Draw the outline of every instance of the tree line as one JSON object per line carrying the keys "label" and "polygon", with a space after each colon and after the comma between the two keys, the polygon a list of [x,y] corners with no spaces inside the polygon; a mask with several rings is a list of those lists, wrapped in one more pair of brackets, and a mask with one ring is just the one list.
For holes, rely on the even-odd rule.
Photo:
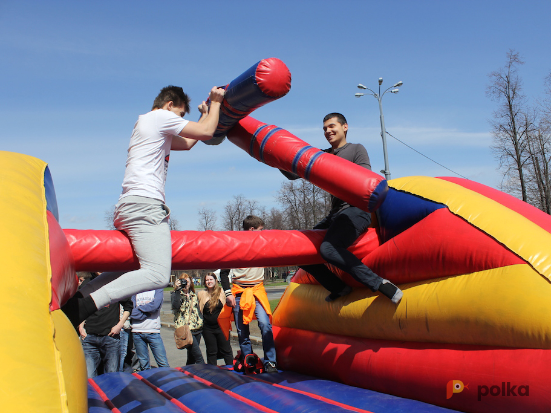
{"label": "tree line", "polygon": [[276,196],[279,208],[274,207],[268,210],[255,200],[246,199],[243,195],[238,195],[226,203],[221,217],[219,218],[215,210],[205,207],[201,207],[198,212],[199,218],[197,229],[201,231],[210,230],[216,230],[237,231],[242,229],[243,219],[248,215],[255,215],[261,217],[265,223],[265,229],[297,230],[304,229],[310,229],[329,213],[330,207],[330,195],[326,192],[305,180],[301,179],[296,181],[283,182]]}
{"label": "tree line", "polygon": [[519,54],[510,49],[504,66],[489,74],[490,82],[486,91],[488,96],[498,104],[491,121],[493,141],[491,148],[499,164],[503,177],[500,189],[515,196],[551,215],[551,71],[543,81],[543,96],[535,98],[532,104],[524,93],[523,82],[519,72],[519,67],[524,64]]}

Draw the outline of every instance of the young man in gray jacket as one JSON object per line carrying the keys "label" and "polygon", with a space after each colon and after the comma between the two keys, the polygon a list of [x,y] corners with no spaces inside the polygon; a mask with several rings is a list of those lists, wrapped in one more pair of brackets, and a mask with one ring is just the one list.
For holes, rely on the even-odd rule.
{"label": "young man in gray jacket", "polygon": [[134,307],[130,316],[132,327],[132,333],[135,347],[140,366],[140,370],[147,370],[151,368],[150,363],[149,352],[148,345],[151,350],[156,361],[158,367],[169,367],[165,349],[160,332],[161,327],[160,316],[160,312],[163,301],[163,288],[144,292],[132,296],[132,300]]}
{"label": "young man in gray jacket", "polygon": [[[349,274],[355,279],[368,287],[373,291],[378,291],[391,300],[394,304],[398,304],[402,298],[403,294],[399,288],[388,280],[384,279],[376,274],[347,249],[371,226],[371,214],[349,204],[331,194],[331,209],[329,215],[316,225],[313,229],[328,229],[320,248],[320,254],[324,260]],[[370,160],[366,150],[362,145],[347,142],[348,125],[345,117],[339,113],[330,113],[324,117],[323,123],[324,136],[332,147],[324,151],[371,170]],[[332,301],[348,294],[353,290],[323,264],[299,266],[309,273],[323,286],[330,292],[325,301]],[[299,179],[298,175],[280,170],[290,180]]]}

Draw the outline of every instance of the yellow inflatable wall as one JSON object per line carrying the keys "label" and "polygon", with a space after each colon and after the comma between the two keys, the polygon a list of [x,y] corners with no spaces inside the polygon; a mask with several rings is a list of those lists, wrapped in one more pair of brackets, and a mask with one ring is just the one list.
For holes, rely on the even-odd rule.
{"label": "yellow inflatable wall", "polygon": [[49,311],[52,294],[49,237],[44,177],[47,164],[36,158],[20,154],[0,151],[0,226],[2,233],[0,240],[0,289],[3,293],[0,308],[4,327],[0,341],[1,372],[0,381],[0,412],[87,412],[86,366],[82,349],[77,334],[61,310]]}

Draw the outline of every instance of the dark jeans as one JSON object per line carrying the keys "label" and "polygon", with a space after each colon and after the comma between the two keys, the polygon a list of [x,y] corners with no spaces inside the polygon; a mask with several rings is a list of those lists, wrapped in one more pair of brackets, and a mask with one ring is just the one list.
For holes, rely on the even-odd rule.
{"label": "dark jeans", "polygon": [[205,341],[207,356],[207,363],[213,365],[217,365],[218,355],[219,353],[224,360],[225,365],[231,365],[233,362],[233,356],[230,342],[226,338],[220,327],[217,325],[214,329],[204,324],[202,334]]}
{"label": "dark jeans", "polygon": [[120,345],[119,335],[111,336],[100,336],[92,334],[88,334],[84,339],[82,343],[87,369],[88,378],[92,378],[98,375],[98,369],[103,361],[103,373],[117,372],[119,367]]}
{"label": "dark jeans", "polygon": [[[367,230],[371,224],[371,214],[354,207],[349,207],[334,215],[330,215],[316,225],[313,229],[328,229],[325,237],[320,247],[320,254],[325,261],[346,272],[359,282],[367,286],[373,291],[377,291],[383,279],[377,275],[347,249],[355,242],[357,238]],[[323,264],[299,266],[310,274],[325,288],[332,293],[339,293],[347,285]]]}
{"label": "dark jeans", "polygon": [[200,347],[201,335],[201,330],[197,331],[192,331],[193,341],[193,345],[187,349],[187,360],[186,365],[197,364],[205,364],[201,351]]}

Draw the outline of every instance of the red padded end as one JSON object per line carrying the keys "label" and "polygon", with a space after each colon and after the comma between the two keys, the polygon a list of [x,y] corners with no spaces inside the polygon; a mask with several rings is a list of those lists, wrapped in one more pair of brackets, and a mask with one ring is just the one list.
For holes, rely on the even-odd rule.
{"label": "red padded end", "polygon": [[256,78],[258,86],[263,93],[269,96],[277,99],[287,94],[291,87],[291,74],[288,68],[280,59],[274,58],[260,60],[256,70]]}
{"label": "red padded end", "polygon": [[47,217],[49,238],[51,277],[52,298],[50,304],[50,311],[54,311],[60,308],[76,291],[78,287],[78,281],[75,270],[75,266],[73,256],[68,242],[66,236],[51,212],[47,210]]}

